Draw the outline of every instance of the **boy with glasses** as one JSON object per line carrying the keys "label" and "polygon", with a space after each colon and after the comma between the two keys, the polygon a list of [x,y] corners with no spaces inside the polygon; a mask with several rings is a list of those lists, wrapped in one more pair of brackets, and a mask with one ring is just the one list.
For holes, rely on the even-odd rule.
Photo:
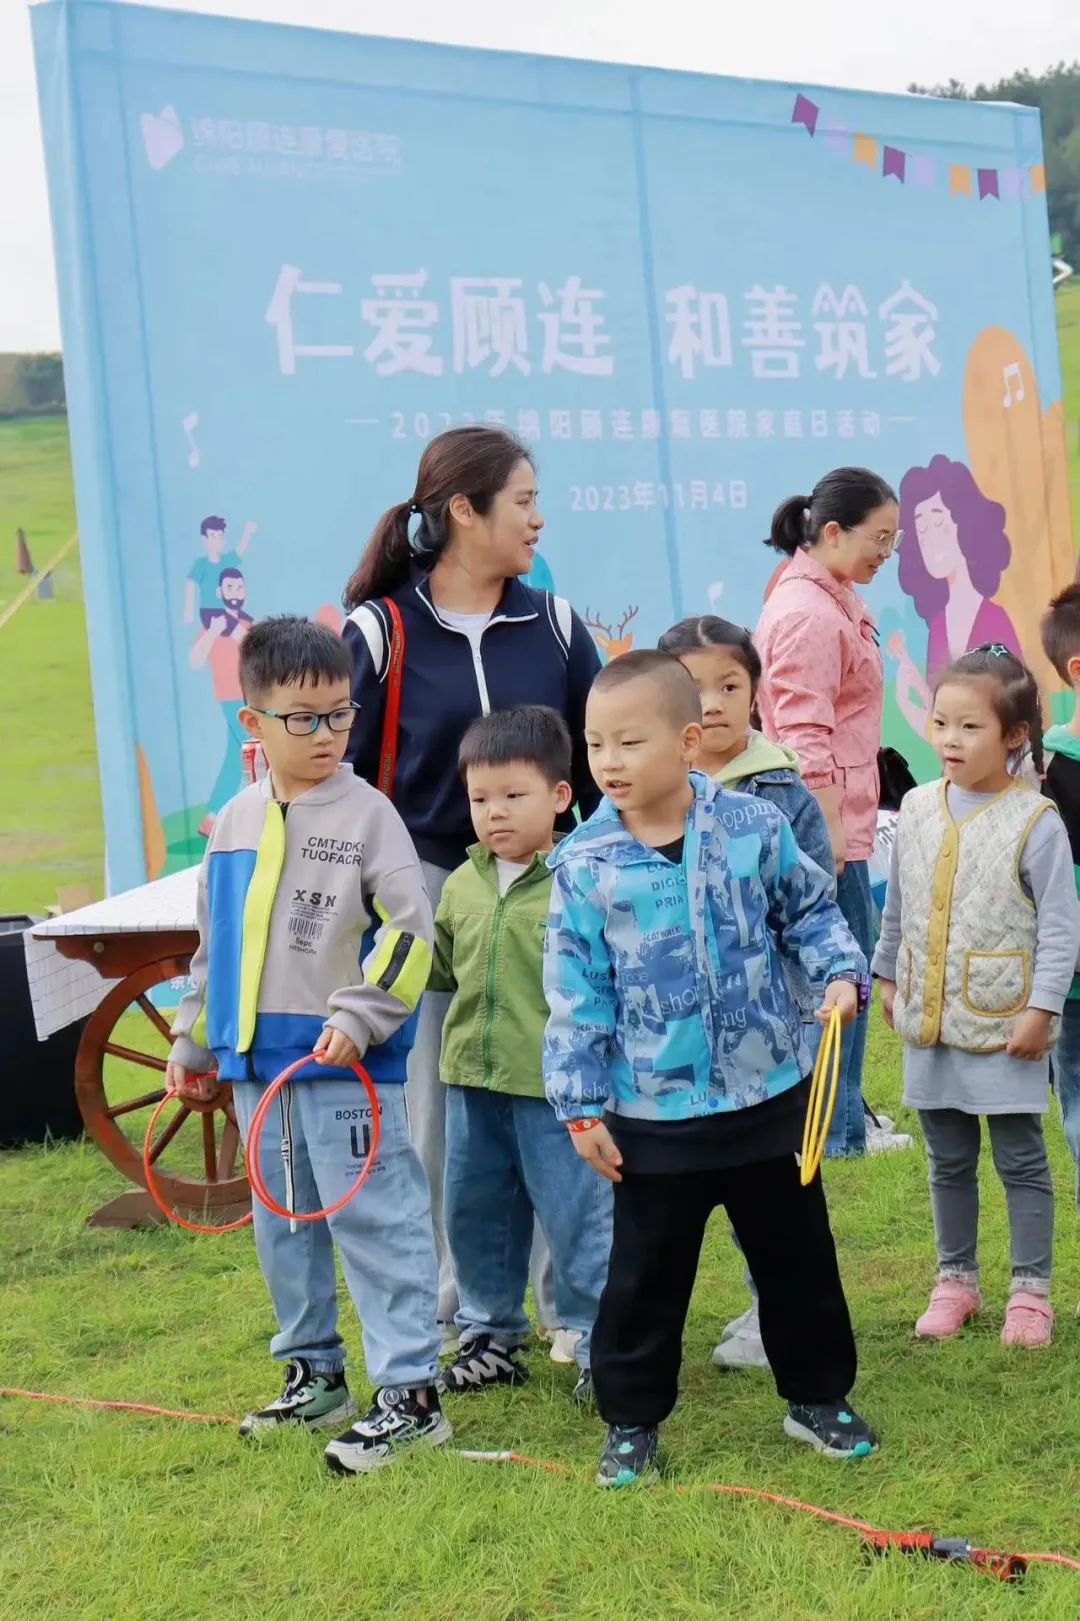
{"label": "boy with glasses", "polygon": [[345,1193],[359,1172],[370,1141],[370,1108],[350,1066],[363,1060],[379,1095],[381,1142],[373,1174],[355,1198],[326,1222],[294,1225],[255,1202],[254,1229],[259,1260],[279,1324],[270,1354],[287,1365],[281,1397],[243,1419],[241,1434],[252,1437],[291,1423],[316,1431],[333,1428],[358,1414],[343,1374],[345,1355],[337,1324],[334,1242],[361,1322],[367,1368],[376,1389],[369,1414],[326,1448],[327,1463],[339,1473],[367,1473],[414,1443],[442,1444],[452,1435],[435,1388],[440,1340],[436,1319],[437,1274],[428,1185],[408,1133],[403,1089],[415,1011],[430,970],[433,923],[420,865],[404,826],[388,800],[341,764],[355,714],[348,650],[330,630],[301,618],[282,616],[252,626],[239,656],[244,728],[263,744],[269,774],[227,803],[216,821],[198,882],[199,947],[190,969],[196,986],[177,1010],[167,1082],[180,1096],[206,1103],[228,1082],[244,1139],[262,1091],[288,1064],[315,1054],[287,1088],[261,1139],[262,1172],[276,1201],[299,1212],[329,1206]]}

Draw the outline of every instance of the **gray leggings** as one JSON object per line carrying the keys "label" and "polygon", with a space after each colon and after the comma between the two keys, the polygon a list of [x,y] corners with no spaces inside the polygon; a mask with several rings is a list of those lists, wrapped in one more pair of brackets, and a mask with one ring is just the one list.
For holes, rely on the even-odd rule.
{"label": "gray leggings", "polygon": [[[1042,1116],[1034,1114],[1002,1114],[987,1116],[994,1164],[1005,1191],[1008,1211],[1013,1285],[1046,1294],[1051,1274],[1053,1238],[1053,1190],[1043,1134]],[[977,1278],[978,1192],[978,1164],[981,1142],[980,1117],[951,1109],[919,1110],[930,1163],[929,1179],[939,1266],[942,1276]]]}

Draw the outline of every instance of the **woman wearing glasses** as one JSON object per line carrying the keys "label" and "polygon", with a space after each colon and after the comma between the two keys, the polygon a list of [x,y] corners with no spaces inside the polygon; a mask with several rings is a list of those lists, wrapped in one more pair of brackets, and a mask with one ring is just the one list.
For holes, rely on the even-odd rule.
{"label": "woman wearing glasses", "polygon": [[[585,701],[600,660],[589,631],[562,598],[524,585],[519,577],[531,573],[544,520],[538,509],[536,472],[527,446],[504,429],[479,425],[449,430],[431,441],[422,454],[414,494],[382,515],[343,596],[348,617],[343,633],[354,664],[353,697],[361,706],[347,755],[357,773],[374,784],[379,778],[394,633],[388,601],[400,612],[404,635],[396,766],[390,793],[422,860],[432,905],[437,905],[445,880],[475,841],[468,800],[458,768],[458,747],[471,722],[490,711],[524,703],[549,705],[563,715],[574,743],[572,787],[584,815],[600,801],[588,767],[584,736]],[[440,1260],[440,1320],[449,1329],[458,1305],[442,1214],[445,1096],[439,1073],[441,1035],[448,997],[428,992],[422,1004],[409,1069],[408,1097],[411,1129],[430,1181]]]}
{"label": "woman wearing glasses", "polygon": [[[810,495],[791,497],[776,510],[767,544],[791,559],[771,589],[754,637],[764,667],[758,698],[763,731],[798,753],[804,782],[816,796],[825,815],[837,869],[837,902],[868,961],[874,945],[868,862],[873,852],[879,802],[878,763],[883,702],[883,669],[875,623],[856,586],[869,584],[892,555],[899,541],[897,496],[882,477],[864,468],[839,468],[823,476]],[[864,1154],[867,1148],[867,1125],[861,1089],[867,1022],[865,1010],[845,1036],[840,1090],[826,1152],[834,1156]],[[877,1131],[874,1146],[906,1146]]]}

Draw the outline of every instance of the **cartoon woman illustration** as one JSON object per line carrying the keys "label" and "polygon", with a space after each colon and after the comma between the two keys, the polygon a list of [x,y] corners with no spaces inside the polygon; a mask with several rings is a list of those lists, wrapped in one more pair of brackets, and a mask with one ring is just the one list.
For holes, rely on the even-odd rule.
{"label": "cartoon woman illustration", "polygon": [[900,523],[904,538],[899,550],[899,583],[928,627],[926,674],[922,673],[909,653],[902,631],[893,635],[886,646],[898,663],[896,698],[902,713],[919,736],[924,736],[931,706],[929,685],[937,671],[978,644],[998,641],[1022,658],[1021,644],[1007,612],[993,600],[1012,555],[1002,506],[983,495],[967,465],[937,454],[926,467],[911,468],[900,483]]}

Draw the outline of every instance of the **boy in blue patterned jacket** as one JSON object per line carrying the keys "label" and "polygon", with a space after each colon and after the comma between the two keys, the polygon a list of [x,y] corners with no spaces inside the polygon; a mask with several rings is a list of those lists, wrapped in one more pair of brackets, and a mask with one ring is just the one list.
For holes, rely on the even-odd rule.
{"label": "boy in blue patterned jacket", "polygon": [[614,1247],[591,1347],[597,1405],[609,1428],[597,1482],[617,1486],[655,1474],[658,1428],[675,1404],[685,1322],[707,1219],[717,1204],[725,1206],[759,1292],[761,1331],[780,1395],[788,1402],[784,1430],[832,1457],[860,1457],[877,1449],[876,1435],[845,1401],[856,1372],[855,1347],[820,1178],[802,1187],[798,1160],[811,1064],[783,960],[795,962],[823,994],[819,1020],[835,1005],[849,1024],[869,989],[864,958],[832,899],[828,878],[798,847],[786,820],[766,801],[722,789],[688,767],[701,743],[701,708],[694,680],[669,654],[644,651],[623,656],[599,673],[589,699],[585,729],[592,771],[607,799],[550,857],[555,879],[545,951],[545,987],[550,1009],[544,1056],[547,1094],[580,1154],[615,1185]]}

